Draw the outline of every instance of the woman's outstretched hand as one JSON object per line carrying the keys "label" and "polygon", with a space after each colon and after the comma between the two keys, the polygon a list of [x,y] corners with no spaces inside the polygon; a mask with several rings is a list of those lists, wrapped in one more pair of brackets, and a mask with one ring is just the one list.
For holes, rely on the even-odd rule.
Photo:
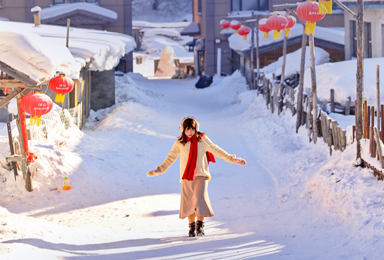
{"label": "woman's outstretched hand", "polygon": [[161,171],[159,169],[155,169],[157,170],[150,171],[146,174],[148,175],[146,176],[151,177],[161,174]]}
{"label": "woman's outstretched hand", "polygon": [[246,161],[244,159],[240,158],[232,158],[231,161],[231,163],[234,163],[240,165],[246,165]]}

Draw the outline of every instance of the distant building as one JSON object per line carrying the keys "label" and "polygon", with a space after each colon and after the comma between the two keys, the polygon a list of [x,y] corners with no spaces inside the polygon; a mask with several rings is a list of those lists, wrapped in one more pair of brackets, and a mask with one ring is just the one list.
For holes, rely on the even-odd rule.
{"label": "distant building", "polygon": [[[0,0],[0,17],[6,18],[12,21],[29,22],[33,23],[34,19],[31,10],[33,7],[38,6],[42,8],[41,17],[42,24],[67,25],[67,19],[71,19],[71,26],[76,27],[111,31],[125,34],[132,35],[132,0],[43,0],[28,0],[24,1],[6,0]],[[125,57],[119,66],[124,72],[133,71],[132,62],[132,52]]]}
{"label": "distant building", "polygon": [[[363,40],[364,42],[363,46],[364,50],[364,58],[369,58],[384,57],[384,1],[380,0],[375,1],[364,1],[364,36]],[[348,60],[357,57],[356,53],[357,47],[357,21],[353,18],[351,14],[345,13],[344,17],[345,31],[345,58]],[[343,3],[354,12],[357,12],[357,0],[344,0]]]}
{"label": "distant building", "polygon": [[[298,0],[209,0],[193,0],[193,22],[181,34],[186,35],[194,36],[198,45],[194,47],[197,51],[196,57],[200,65],[200,71],[204,71],[205,75],[212,75],[216,73],[217,61],[217,49],[221,47],[222,53],[222,72],[227,73],[231,73],[233,69],[232,63],[235,58],[234,53],[229,47],[228,41],[225,36],[220,34],[222,29],[220,25],[220,20],[228,17],[229,13],[235,13],[241,11],[247,11],[251,10],[272,12],[277,10],[272,6],[275,5],[288,3],[295,4]],[[344,27],[344,13],[340,10],[336,10],[334,14],[328,15],[322,20],[316,24],[324,27]],[[280,55],[269,60],[269,63],[274,62]]]}

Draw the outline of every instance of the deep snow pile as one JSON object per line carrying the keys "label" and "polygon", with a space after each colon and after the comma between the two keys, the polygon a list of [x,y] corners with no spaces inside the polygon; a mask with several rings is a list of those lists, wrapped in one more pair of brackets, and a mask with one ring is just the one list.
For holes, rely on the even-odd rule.
{"label": "deep snow pile", "polygon": [[[350,96],[353,103],[356,98],[356,78],[357,64],[356,60],[338,62],[324,64],[316,67],[317,93],[318,98],[324,100],[330,100],[330,90],[331,88],[335,90],[335,101],[344,105],[348,98]],[[364,99],[367,100],[369,105],[376,105],[376,66],[381,64],[384,62],[384,58],[372,58],[368,59],[364,59]],[[310,70],[306,68],[304,80],[304,87],[309,90],[306,91],[310,94],[311,82],[311,77]],[[384,94],[381,90],[380,97],[381,103],[384,103]],[[384,82],[383,73],[380,73],[380,82]]]}
{"label": "deep snow pile", "polygon": [[[20,177],[16,183],[10,177],[7,192],[0,192],[0,224],[5,227],[0,235],[0,252],[10,259],[19,259],[29,254],[43,258],[52,257],[90,257],[104,259],[182,258],[187,259],[206,258],[251,259],[261,256],[265,259],[381,259],[380,245],[383,241],[383,202],[380,196],[384,187],[369,170],[353,167],[355,154],[354,145],[349,145],[344,153],[337,151],[330,157],[329,149],[320,138],[317,144],[308,143],[307,131],[303,128],[295,135],[295,118],[287,111],[278,116],[267,110],[263,98],[254,91],[248,91],[244,78],[237,72],[228,77],[215,77],[213,85],[205,89],[195,89],[196,80],[176,81],[150,81],[137,74],[129,74],[117,79],[117,95],[122,96],[114,107],[93,112],[83,133],[71,128],[65,144],[59,145],[52,142],[32,144],[32,148],[43,161],[45,169],[33,182],[37,188],[33,193],[25,193]],[[209,184],[210,197],[216,216],[206,220],[206,237],[191,240],[187,237],[187,220],[177,221],[180,195],[179,171],[177,161],[165,174],[149,179],[144,174],[163,161],[177,135],[181,117],[191,114],[198,119],[202,131],[224,149],[246,159],[248,163],[244,168],[220,160],[209,168],[213,179]],[[60,189],[47,189],[59,186],[64,174],[68,174],[73,183],[72,190],[65,192]],[[130,96],[123,97],[123,93],[128,91]],[[40,218],[32,219],[21,214]],[[31,224],[20,226],[19,222]]]}

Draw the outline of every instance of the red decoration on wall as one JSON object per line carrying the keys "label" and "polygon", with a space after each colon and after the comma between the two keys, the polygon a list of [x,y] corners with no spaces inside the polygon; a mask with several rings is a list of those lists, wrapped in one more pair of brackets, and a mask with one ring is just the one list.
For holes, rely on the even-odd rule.
{"label": "red decoration on wall", "polygon": [[264,32],[264,38],[269,38],[269,31],[271,31],[271,29],[269,29],[266,23],[267,22],[267,18],[263,18],[259,20],[259,24],[258,29],[263,32]]}
{"label": "red decoration on wall", "polygon": [[288,24],[288,20],[283,16],[276,14],[274,14],[274,15],[268,18],[266,23],[268,28],[272,30],[273,30],[273,39],[279,39],[281,36],[281,30],[285,29]]}
{"label": "red decoration on wall", "polygon": [[306,22],[305,31],[306,34],[314,34],[316,23],[318,21],[324,18],[326,14],[320,14],[319,11],[319,5],[317,2],[313,1],[307,1],[302,3],[297,7],[296,12],[299,18],[304,21]]}
{"label": "red decoration on wall", "polygon": [[296,18],[294,16],[288,15],[284,17],[288,20],[288,24],[285,29],[285,35],[286,37],[291,36],[291,29],[294,25],[295,27],[296,22]]}
{"label": "red decoration on wall", "polygon": [[30,125],[35,125],[40,126],[41,116],[48,113],[52,108],[53,107],[53,103],[51,99],[46,95],[40,92],[33,92],[35,93],[30,93],[21,98],[20,106],[24,112],[25,112],[31,115],[30,121]]}
{"label": "red decoration on wall", "polygon": [[247,35],[250,33],[251,29],[249,27],[245,26],[242,27],[238,30],[238,34],[242,36],[243,36],[243,40],[247,40]]}
{"label": "red decoration on wall", "polygon": [[62,103],[64,102],[65,98],[65,94],[69,93],[73,90],[74,86],[74,82],[68,77],[66,77],[64,73],[60,72],[59,75],[51,79],[50,80],[48,85],[50,90],[57,94],[55,98],[55,102]]}
{"label": "red decoration on wall", "polygon": [[240,22],[236,20],[232,20],[230,23],[230,26],[234,31],[235,29],[235,33],[238,33],[238,28],[239,30],[242,24],[240,23],[242,22]]}
{"label": "red decoration on wall", "polygon": [[223,29],[225,29],[225,31],[228,31],[230,26],[230,22],[227,20],[222,20],[221,19],[220,24]]}

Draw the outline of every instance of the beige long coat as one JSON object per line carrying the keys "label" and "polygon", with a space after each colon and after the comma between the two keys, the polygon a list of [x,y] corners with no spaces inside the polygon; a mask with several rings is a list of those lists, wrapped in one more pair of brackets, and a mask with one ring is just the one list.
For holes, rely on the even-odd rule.
{"label": "beige long coat", "polygon": [[[207,177],[209,181],[211,178],[211,173],[210,175],[206,153],[207,151],[211,153],[216,157],[221,158],[228,162],[230,162],[232,158],[236,158],[236,156],[228,153],[217,145],[212,142],[205,134],[198,143],[198,152],[196,166],[195,177],[200,176]],[[184,146],[179,140],[176,140],[173,145],[165,160],[161,165],[156,167],[156,169],[160,169],[161,173],[164,173],[176,160],[180,153],[180,181],[182,181],[182,177],[188,161],[190,147],[191,143],[187,142]]]}

